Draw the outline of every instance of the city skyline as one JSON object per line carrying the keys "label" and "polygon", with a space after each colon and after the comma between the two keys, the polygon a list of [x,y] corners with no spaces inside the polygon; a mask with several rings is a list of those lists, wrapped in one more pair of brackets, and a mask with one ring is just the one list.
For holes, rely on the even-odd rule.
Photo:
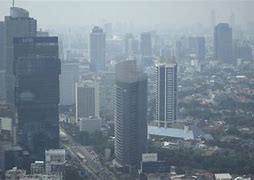
{"label": "city skyline", "polygon": [[254,19],[254,1],[218,0],[211,2],[207,0],[167,0],[113,1],[103,0],[94,2],[85,0],[74,1],[66,0],[45,1],[39,0],[16,0],[12,8],[11,1],[0,0],[0,15],[3,19],[0,24],[0,179],[10,180],[41,179],[68,180],[102,180],[135,179],[139,180],[182,179],[228,180],[245,179],[249,180],[254,178],[254,112]]}
{"label": "city skyline", "polygon": [[[220,1],[210,2],[206,1],[178,1],[180,2],[172,1],[140,1],[136,2],[132,1],[123,1],[119,2],[109,1],[97,1],[93,2],[89,1],[75,1],[71,3],[68,1],[54,1],[49,3],[48,1],[44,2],[40,1],[16,1],[16,6],[28,9],[33,17],[40,18],[39,27],[44,29],[53,26],[66,24],[73,25],[100,25],[104,22],[111,22],[115,23],[120,22],[131,23],[136,26],[147,26],[154,29],[156,26],[161,25],[168,27],[173,26],[180,27],[187,26],[199,23],[209,26],[210,24],[210,14],[214,9],[216,12],[216,20],[219,22],[229,22],[233,12],[235,15],[237,24],[242,26],[252,21],[248,17],[253,16],[253,11],[254,3],[249,1],[234,1],[229,4],[228,1]],[[1,8],[0,9],[0,18],[7,14],[12,3],[4,0],[5,1],[0,1]],[[61,8],[61,12],[65,12],[69,14],[64,19],[61,19],[61,13],[58,13],[54,8]],[[44,16],[42,9],[47,9],[47,16]],[[152,16],[150,14],[151,10],[154,12]],[[137,19],[136,13],[139,15]],[[47,19],[48,16],[52,18]]]}

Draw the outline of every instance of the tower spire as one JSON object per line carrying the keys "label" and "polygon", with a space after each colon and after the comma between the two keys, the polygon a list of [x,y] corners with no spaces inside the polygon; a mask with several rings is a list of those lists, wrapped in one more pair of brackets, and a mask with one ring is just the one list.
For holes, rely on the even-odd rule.
{"label": "tower spire", "polygon": [[12,7],[16,6],[15,5],[15,0],[12,0]]}

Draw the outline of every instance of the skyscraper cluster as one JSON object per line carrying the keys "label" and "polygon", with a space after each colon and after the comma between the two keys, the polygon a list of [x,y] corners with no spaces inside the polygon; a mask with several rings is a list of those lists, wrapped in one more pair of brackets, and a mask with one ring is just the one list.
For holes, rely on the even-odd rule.
{"label": "skyscraper cluster", "polygon": [[[37,37],[37,20],[29,16],[29,12],[24,9],[16,7],[10,7],[10,15],[5,17],[3,22],[0,22],[0,62],[1,66],[0,75],[1,98],[17,112],[17,120],[12,123],[15,134],[14,141],[30,154],[30,158],[38,160],[44,160],[45,150],[59,147],[59,112],[58,108],[59,100],[59,75],[61,72],[60,60],[58,56],[58,37]],[[5,91],[2,91],[2,86]]]}

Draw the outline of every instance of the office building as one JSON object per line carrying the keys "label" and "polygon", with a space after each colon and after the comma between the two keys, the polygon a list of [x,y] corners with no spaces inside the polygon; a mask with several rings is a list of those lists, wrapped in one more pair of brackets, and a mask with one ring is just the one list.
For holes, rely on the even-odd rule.
{"label": "office building", "polygon": [[19,168],[28,169],[30,168],[30,164],[28,160],[28,158],[26,154],[20,146],[5,144],[6,145],[1,144],[0,147],[0,170],[4,172],[10,169],[15,166]]}
{"label": "office building", "polygon": [[79,74],[79,66],[78,62],[72,61],[68,62],[66,61],[61,63],[61,67],[60,84],[60,104],[63,105],[74,105],[75,103],[75,83],[78,82]]}
{"label": "office building", "polygon": [[13,167],[13,168],[7,171],[6,170],[5,176],[5,180],[62,180],[62,177],[58,175],[52,175],[40,173],[41,174],[28,174],[27,175],[26,170],[16,168],[18,167]]}
{"label": "office building", "polygon": [[49,32],[45,31],[42,31],[41,28],[38,32],[37,30],[37,37],[49,37]]}
{"label": "office building", "polygon": [[76,107],[76,122],[78,122],[79,118],[89,118],[90,116],[95,117],[100,117],[100,110],[99,83],[94,81],[89,80],[82,83],[76,83],[76,97],[75,101]]}
{"label": "office building", "polygon": [[198,61],[203,61],[205,60],[206,52],[206,42],[205,37],[196,37],[196,41],[195,45],[196,43],[195,47],[196,45],[195,51],[196,57]]}
{"label": "office building", "polygon": [[100,104],[101,118],[105,118],[107,120],[113,120],[114,114],[114,100],[115,90],[114,86],[115,82],[115,73],[113,72],[104,72],[100,77],[101,81],[100,82]]}
{"label": "office building", "polygon": [[5,71],[4,70],[0,70],[0,103],[1,101],[4,102],[5,100],[6,91],[5,88]]}
{"label": "office building", "polygon": [[252,47],[251,46],[249,43],[245,42],[234,41],[233,44],[233,57],[234,61],[238,61],[236,60],[238,59],[246,61],[252,61],[253,59]]}
{"label": "office building", "polygon": [[45,161],[36,161],[33,163],[31,163],[30,173],[33,174],[41,174],[45,173],[44,162]]}
{"label": "office building", "polygon": [[[4,59],[4,34],[5,36],[4,27],[4,22],[1,22],[0,20],[0,71],[4,70],[5,68],[4,69],[5,64]],[[1,84],[1,79],[0,82]]]}
{"label": "office building", "polygon": [[211,33],[213,31],[216,24],[216,11],[214,10],[213,9],[210,13],[210,17],[211,29]]}
{"label": "office building", "polygon": [[126,34],[125,37],[125,53],[127,57],[133,57],[133,56],[138,54],[139,52],[139,41],[132,35],[134,34]]}
{"label": "office building", "polygon": [[97,26],[95,26],[90,34],[90,44],[89,48],[90,58],[90,67],[91,71],[100,71],[105,69],[105,34],[103,31],[103,29]]}
{"label": "office building", "polygon": [[79,127],[80,125],[80,131],[85,131],[89,133],[93,133],[97,131],[100,131],[102,126],[102,120],[100,118],[94,117],[90,117],[86,118],[80,118]]}
{"label": "office building", "polygon": [[26,171],[21,169],[16,168],[18,167],[13,167],[13,168],[5,172],[5,180],[21,180],[19,179],[26,175]]}
{"label": "office building", "polygon": [[7,103],[14,104],[14,90],[15,78],[13,74],[13,38],[22,37],[35,37],[37,32],[37,21],[34,19],[29,17],[29,12],[26,10],[21,8],[15,7],[11,7],[10,10],[10,16],[5,16],[4,21],[4,50],[5,66],[6,76],[5,74],[6,82],[6,86],[5,84],[6,90],[6,99]]}
{"label": "office building", "polygon": [[147,75],[137,68],[136,61],[130,60],[119,62],[115,67],[116,73],[116,79],[115,86],[116,86],[115,103],[115,164],[122,167],[128,167],[135,170],[139,167],[142,157],[142,153],[146,152],[147,146]]}
{"label": "office building", "polygon": [[46,174],[53,174],[62,176],[64,172],[66,161],[66,153],[64,149],[50,149],[45,151],[45,170]]}
{"label": "office building", "polygon": [[226,173],[217,173],[219,174],[214,174],[214,179],[217,180],[232,180],[232,176],[230,174]]}
{"label": "office building", "polygon": [[220,23],[215,27],[214,34],[214,54],[215,60],[217,60],[223,63],[227,63],[232,64],[234,63],[232,55],[232,29],[229,25],[229,24],[224,23]]}
{"label": "office building", "polygon": [[170,124],[174,123],[177,119],[177,88],[177,65],[173,60],[173,62],[157,64],[156,69],[156,120],[158,123],[158,127],[163,127],[167,128]]}
{"label": "office building", "polygon": [[16,81],[15,86],[15,102],[18,118],[18,125],[17,132],[18,142],[23,148],[29,152],[38,160],[44,160],[44,153],[45,149],[54,148],[58,148],[59,144],[59,110],[58,106],[59,102],[59,85],[60,63],[58,56],[58,37],[35,37],[31,38],[14,38],[14,73]]}
{"label": "office building", "polygon": [[104,29],[108,39],[109,38],[112,36],[113,30],[113,24],[111,23],[105,23],[104,25]]}
{"label": "office building", "polygon": [[144,57],[148,57],[152,56],[152,44],[151,33],[147,32],[145,32],[141,34],[140,47],[140,51],[142,56]]}

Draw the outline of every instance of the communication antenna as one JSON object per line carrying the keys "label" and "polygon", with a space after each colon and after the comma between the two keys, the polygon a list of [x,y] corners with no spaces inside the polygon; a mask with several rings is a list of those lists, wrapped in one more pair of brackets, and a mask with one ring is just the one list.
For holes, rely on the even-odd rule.
{"label": "communication antenna", "polygon": [[12,7],[16,6],[15,5],[15,0],[12,0]]}

